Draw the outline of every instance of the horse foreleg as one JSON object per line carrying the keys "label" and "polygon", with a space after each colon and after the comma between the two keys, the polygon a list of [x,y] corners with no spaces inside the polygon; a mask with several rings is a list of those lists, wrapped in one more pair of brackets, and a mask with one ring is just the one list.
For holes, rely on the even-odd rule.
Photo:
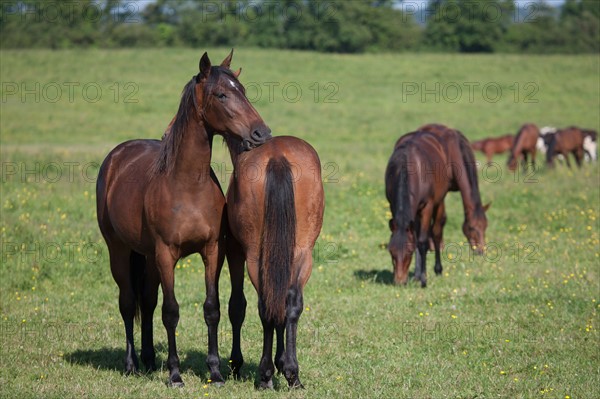
{"label": "horse foreleg", "polygon": [[435,220],[433,225],[431,234],[433,238],[434,245],[435,251],[435,263],[434,270],[437,275],[441,275],[443,270],[441,262],[441,257],[440,250],[441,242],[443,238],[443,229],[446,222],[445,206],[443,202],[438,206],[435,216]]}
{"label": "horse foreleg", "polygon": [[141,312],[142,330],[141,334],[142,344],[142,348],[141,357],[147,371],[156,371],[155,352],[153,341],[153,317],[154,311],[157,305],[158,295],[158,289],[160,282],[160,276],[156,267],[155,261],[154,257],[147,257],[146,262],[143,291],[141,301]]}
{"label": "horse foreleg", "polygon": [[[416,233],[417,241],[417,249],[419,256],[417,260],[420,265],[420,275],[421,287],[425,288],[427,284],[426,263],[426,258],[428,247],[428,240],[430,229],[430,224],[432,219],[433,207],[430,202],[421,210],[420,219],[417,225],[418,229]],[[419,265],[415,266],[419,268]]]}
{"label": "horse foreleg", "polygon": [[220,359],[218,351],[218,326],[220,319],[220,305],[218,291],[218,282],[224,259],[224,255],[223,247],[218,244],[220,243],[216,241],[207,245],[202,249],[201,253],[205,266],[206,271],[205,275],[206,297],[203,308],[205,321],[208,328],[208,351],[206,361],[207,366],[209,370],[211,383],[218,385],[222,385],[224,381],[220,371]]}
{"label": "horse foreleg", "polygon": [[259,387],[262,389],[273,389],[273,384],[272,379],[275,369],[272,358],[274,327],[274,322],[267,317],[266,311],[266,307],[259,294],[259,298],[258,309],[263,328],[263,352],[259,366],[260,380]]}
{"label": "horse foreleg", "polygon": [[241,329],[245,318],[247,303],[243,290],[245,258],[243,250],[238,241],[230,235],[227,239],[227,258],[230,271],[230,277],[232,288],[228,311],[229,318],[232,326],[232,347],[230,361],[231,372],[235,378],[239,377],[239,373],[244,361],[241,349]]}
{"label": "horse foreleg", "polygon": [[179,306],[176,300],[174,290],[174,270],[176,262],[167,247],[162,247],[156,249],[156,265],[159,272],[163,294],[162,319],[164,325],[167,333],[168,345],[168,351],[167,366],[169,370],[169,376],[168,385],[174,387],[182,387],[184,384],[181,377],[179,368],[180,362],[177,352],[176,343],[176,329],[179,318]]}

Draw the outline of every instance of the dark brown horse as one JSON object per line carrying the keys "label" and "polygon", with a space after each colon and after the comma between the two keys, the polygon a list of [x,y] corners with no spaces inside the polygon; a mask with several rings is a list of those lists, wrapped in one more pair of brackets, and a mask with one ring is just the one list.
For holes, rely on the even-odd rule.
{"label": "dark brown horse", "polygon": [[449,187],[448,180],[445,174],[445,165],[449,164],[446,152],[438,137],[429,132],[417,131],[404,136],[393,152],[388,163],[385,175],[386,195],[392,214],[389,226],[392,233],[388,247],[394,267],[394,284],[406,284],[412,255],[417,248],[417,255],[415,265],[415,279],[420,280],[422,287],[426,287],[426,253],[429,247],[429,236],[433,239],[436,257],[435,272],[439,275],[442,271],[440,252],[440,246],[445,215],[444,199]]}
{"label": "dark brown horse", "polygon": [[487,138],[470,143],[473,150],[481,151],[487,158],[487,162],[489,165],[492,161],[494,155],[501,154],[510,151],[513,145],[514,141],[514,135],[508,134],[499,137]]}
{"label": "dark brown horse", "polygon": [[570,169],[571,165],[568,157],[568,153],[572,153],[578,166],[581,167],[584,156],[584,141],[585,135],[583,131],[576,127],[573,126],[560,130],[551,136],[548,142],[547,161],[548,166],[554,167],[554,158],[559,154],[563,155],[567,165]]}
{"label": "dark brown horse", "polygon": [[[227,140],[234,166],[234,172],[227,193],[227,211],[232,237],[228,238],[227,257],[232,277],[232,301],[229,308],[232,325],[241,326],[244,318],[246,301],[243,292],[244,261],[246,262],[250,279],[258,293],[259,300],[258,307],[264,333],[263,352],[259,367],[261,388],[273,388],[272,377],[275,371],[272,354],[274,329],[277,333],[275,364],[285,377],[290,387],[301,387],[296,350],[297,323],[303,310],[303,289],[312,271],[312,250],[321,229],[324,209],[324,198],[319,157],[314,149],[303,140],[288,136],[275,137],[259,147],[249,152],[241,152],[238,143]],[[237,370],[243,361],[234,327],[235,354],[232,350],[232,367]]]}
{"label": "dark brown horse", "polygon": [[523,167],[526,168],[528,161],[528,155],[531,155],[531,161],[535,168],[536,149],[537,142],[540,132],[537,126],[531,123],[527,123],[522,126],[516,136],[507,163],[509,170],[513,171],[517,169],[519,161],[522,161]]}
{"label": "dark brown horse", "polygon": [[125,325],[126,341],[126,373],[136,372],[139,367],[134,345],[133,332],[134,316],[141,312],[142,347],[141,358],[148,371],[156,369],[152,321],[160,283],[163,294],[162,319],[168,336],[168,352],[169,386],[182,386],[176,343],[175,332],[179,317],[179,309],[174,290],[174,270],[177,260],[192,253],[200,253],[205,265],[206,299],[204,303],[204,315],[208,330],[208,354],[206,360],[212,382],[222,383],[217,341],[217,330],[220,317],[218,289],[218,280],[224,258],[224,197],[218,182],[210,166],[213,135],[219,134],[245,150],[258,146],[270,137],[270,130],[245,96],[243,87],[229,68],[232,53],[218,66],[212,66],[206,52],[200,60],[199,73],[190,80],[183,90],[180,106],[174,121],[163,141],[151,140],[133,140],[120,144],[108,154],[100,169],[97,184],[97,216],[100,229],[109,249],[111,272],[119,288],[119,308]]}
{"label": "dark brown horse", "polygon": [[449,186],[449,191],[459,191],[462,199],[464,214],[464,221],[462,227],[463,233],[468,240],[472,249],[478,254],[482,254],[486,244],[485,237],[488,222],[485,214],[491,204],[482,205],[478,182],[476,161],[468,139],[459,131],[440,124],[427,124],[418,129],[434,134],[443,145],[448,163],[443,165]]}

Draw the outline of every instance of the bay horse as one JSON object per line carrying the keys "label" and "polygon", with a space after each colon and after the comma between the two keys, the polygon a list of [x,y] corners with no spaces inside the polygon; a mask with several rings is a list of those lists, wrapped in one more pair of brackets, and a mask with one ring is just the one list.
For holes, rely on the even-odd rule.
{"label": "bay horse", "polygon": [[514,141],[514,135],[510,134],[507,134],[502,136],[489,138],[484,139],[472,142],[471,145],[472,149],[475,150],[480,151],[486,156],[488,165],[491,164],[494,155],[502,154],[508,151],[512,148]]}
{"label": "bay horse", "polygon": [[519,161],[522,161],[524,169],[527,167],[528,159],[528,155],[531,155],[531,161],[535,168],[536,148],[537,143],[540,133],[538,127],[532,123],[525,123],[520,129],[515,138],[507,163],[509,170],[513,171],[517,169]]}
{"label": "bay horse", "polygon": [[174,290],[174,270],[177,260],[193,253],[200,253],[205,265],[206,299],[204,303],[204,316],[208,329],[208,352],[206,361],[212,382],[219,384],[223,382],[219,367],[217,330],[220,317],[218,289],[218,281],[225,255],[224,241],[225,229],[224,209],[225,199],[217,179],[210,166],[213,136],[218,133],[245,150],[259,146],[271,137],[270,130],[244,94],[243,87],[229,68],[233,50],[220,66],[212,66],[208,55],[204,52],[199,63],[199,72],[184,87],[179,108],[169,131],[162,140],[131,140],[118,145],[108,155],[101,166],[97,182],[97,215],[99,227],[108,247],[112,275],[119,288],[119,307],[125,327],[126,341],[125,374],[134,373],[140,368],[134,345],[134,316],[141,314],[142,361],[148,371],[156,370],[152,320],[160,284],[163,292],[162,319],[168,338],[168,385],[183,386],[179,368],[175,331],[179,318],[179,309]]}
{"label": "bay horse", "polygon": [[232,158],[234,169],[227,193],[227,213],[231,234],[228,238],[227,257],[232,279],[232,297],[229,309],[234,332],[235,354],[232,349],[232,368],[237,371],[243,362],[239,341],[239,331],[245,315],[246,302],[243,291],[244,267],[246,262],[250,279],[258,294],[258,309],[263,328],[263,351],[259,367],[260,379],[259,388],[272,388],[274,369],[272,354],[274,329],[277,334],[275,361],[278,371],[283,373],[290,387],[301,387],[296,349],[297,324],[303,309],[303,289],[310,276],[313,262],[312,251],[322,226],[324,207],[324,198],[320,162],[317,152],[306,142],[293,136],[277,136],[250,152],[242,152],[238,142],[226,139]]}
{"label": "bay horse", "polygon": [[444,174],[444,168],[449,162],[444,148],[438,137],[428,131],[416,131],[403,136],[402,140],[394,149],[387,166],[385,176],[386,197],[390,205],[392,218],[389,222],[391,236],[388,247],[393,263],[395,284],[406,284],[408,277],[408,271],[413,253],[417,250],[415,266],[415,279],[420,280],[422,287],[426,287],[426,254],[429,247],[429,237],[433,238],[436,260],[434,269],[437,275],[442,273],[440,246],[445,215],[444,199],[449,187],[448,180]]}
{"label": "bay horse", "polygon": [[572,168],[568,157],[568,153],[572,153],[578,166],[581,167],[584,156],[584,140],[585,136],[583,131],[576,127],[572,126],[567,128],[558,130],[551,138],[549,141],[547,155],[547,163],[549,167],[554,167],[554,159],[559,153],[563,156],[568,167]]}
{"label": "bay horse", "polygon": [[488,224],[486,213],[492,203],[482,205],[477,174],[476,161],[468,139],[458,130],[450,128],[442,124],[427,124],[420,127],[419,130],[430,132],[439,139],[445,151],[448,164],[444,165],[445,172],[449,187],[449,191],[460,191],[464,214],[464,221],[462,227],[463,232],[474,252],[479,255],[483,254],[486,243],[485,238],[485,233]]}

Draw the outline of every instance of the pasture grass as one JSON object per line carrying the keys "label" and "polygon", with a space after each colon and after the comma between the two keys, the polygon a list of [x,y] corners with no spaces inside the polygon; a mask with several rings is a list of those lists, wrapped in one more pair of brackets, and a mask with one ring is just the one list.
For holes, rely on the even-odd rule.
{"label": "pasture grass", "polygon": [[[504,157],[496,157],[494,166],[479,169],[483,203],[491,202],[487,238],[490,250],[485,257],[471,256],[464,244],[462,206],[458,194],[448,194],[442,277],[432,274],[433,255],[428,256],[429,288],[392,286],[391,260],[387,251],[389,208],[383,191],[383,173],[396,138],[424,123],[441,122],[460,129],[471,139],[517,131],[522,123],[600,128],[599,61],[597,56],[451,55],[330,55],[301,52],[237,49],[232,66],[244,68],[241,78],[256,107],[275,134],[295,134],[311,142],[321,156],[326,194],[325,222],[315,250],[313,275],[305,290],[305,309],[299,324],[298,354],[305,391],[288,391],[281,376],[273,393],[255,390],[263,335],[256,309],[256,294],[248,280],[245,291],[249,302],[242,342],[246,363],[239,381],[228,380],[223,389],[208,386],[205,360],[207,336],[202,314],[204,269],[198,255],[185,258],[177,264],[176,289],[181,316],[177,332],[185,388],[166,388],[166,338],[158,307],[154,317],[159,372],[127,378],[122,375],[125,339],[117,301],[117,288],[109,272],[107,251],[95,222],[95,175],[104,155],[120,141],[138,137],[159,138],[175,112],[181,88],[196,71],[200,50],[1,51],[2,103],[0,123],[2,163],[0,313],[1,320],[0,397],[253,397],[452,398],[463,397],[584,398],[599,397],[599,216],[600,187],[597,163],[569,171],[564,165],[517,174],[506,171]],[[228,271],[225,265],[220,283],[221,317],[219,344],[225,373],[232,336],[226,310],[229,292]],[[225,188],[232,168],[225,148],[215,144],[213,166]],[[214,63],[220,62],[228,50],[208,49]],[[488,94],[475,90],[471,101],[467,88],[487,86]],[[63,88],[62,96],[54,101],[54,83]],[[455,101],[451,90],[462,86],[463,95]],[[498,86],[503,92],[497,100],[490,97]],[[92,90],[99,86],[103,93],[97,100]],[[74,90],[71,102],[66,81]]]}

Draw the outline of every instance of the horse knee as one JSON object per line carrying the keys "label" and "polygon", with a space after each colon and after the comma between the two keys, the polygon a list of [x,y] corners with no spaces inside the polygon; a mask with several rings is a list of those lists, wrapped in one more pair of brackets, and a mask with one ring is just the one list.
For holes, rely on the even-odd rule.
{"label": "horse knee", "polygon": [[209,325],[219,324],[220,319],[220,305],[218,299],[214,300],[207,298],[203,306],[205,322]]}
{"label": "horse knee", "polygon": [[163,324],[167,327],[174,327],[178,324],[179,316],[179,306],[176,301],[175,303],[164,303],[162,307],[162,316]]}

